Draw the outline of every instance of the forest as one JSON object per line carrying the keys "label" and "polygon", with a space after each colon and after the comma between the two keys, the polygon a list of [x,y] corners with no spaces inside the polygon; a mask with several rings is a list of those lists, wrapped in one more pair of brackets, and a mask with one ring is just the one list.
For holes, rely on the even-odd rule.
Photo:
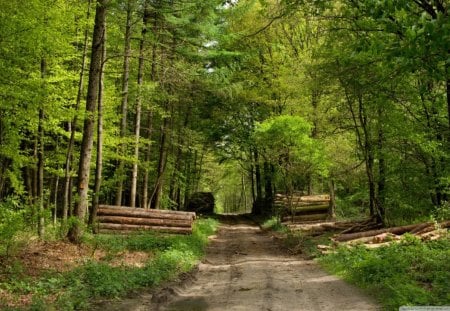
{"label": "forest", "polygon": [[446,0],[111,0],[45,0],[12,1],[0,0],[0,237],[2,252],[7,252],[11,241],[25,230],[43,238],[56,230],[59,237],[79,244],[95,225],[99,205],[104,204],[146,209],[185,211],[193,194],[205,191],[215,195],[215,213],[247,213],[267,217],[275,215],[274,201],[277,193],[310,195],[328,193],[336,198],[335,216],[339,219],[371,218],[382,226],[399,226],[419,222],[448,220],[450,216],[450,3]]}

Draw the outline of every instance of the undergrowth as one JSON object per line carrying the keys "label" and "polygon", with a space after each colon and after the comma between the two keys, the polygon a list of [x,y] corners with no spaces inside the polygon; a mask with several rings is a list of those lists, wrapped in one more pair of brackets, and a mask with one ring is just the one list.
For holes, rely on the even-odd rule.
{"label": "undergrowth", "polygon": [[327,270],[338,275],[375,295],[382,304],[386,310],[398,310],[399,306],[406,305],[420,305],[424,306],[431,305],[437,306],[450,305],[450,241],[448,237],[442,240],[423,242],[412,236],[407,236],[403,242],[376,249],[368,249],[362,246],[352,248],[342,247],[338,248],[337,252],[320,258],[320,262]]}
{"label": "undergrowth", "polygon": [[[112,266],[107,261],[88,261],[73,270],[62,273],[51,272],[36,279],[12,273],[8,279],[3,279],[0,285],[0,291],[6,291],[13,295],[32,295],[32,304],[25,309],[32,310],[82,310],[89,309],[89,302],[98,298],[118,298],[136,289],[155,286],[178,275],[191,269],[203,254],[209,235],[213,234],[217,226],[217,221],[210,219],[200,219],[194,224],[193,235],[163,235],[149,232],[140,234],[124,236],[120,235],[107,235],[89,236],[84,240],[95,249],[101,249],[107,251],[109,259],[113,259],[116,254],[126,251],[140,251],[149,252],[154,254],[143,267]],[[0,300],[0,306],[7,310],[14,310],[6,308]]]}

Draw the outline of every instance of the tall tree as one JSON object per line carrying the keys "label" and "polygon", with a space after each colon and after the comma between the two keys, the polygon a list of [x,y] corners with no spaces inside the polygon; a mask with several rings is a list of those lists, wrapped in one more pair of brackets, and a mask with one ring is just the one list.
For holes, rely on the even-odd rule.
{"label": "tall tree", "polygon": [[89,73],[89,79],[86,103],[86,112],[85,116],[78,174],[78,201],[75,207],[74,213],[78,221],[73,224],[68,233],[68,238],[73,242],[79,242],[83,232],[82,227],[88,206],[88,194],[90,170],[94,133],[95,113],[98,97],[101,73],[105,30],[105,26],[108,0],[97,0],[97,4],[95,16],[95,20],[92,43],[90,68]]}

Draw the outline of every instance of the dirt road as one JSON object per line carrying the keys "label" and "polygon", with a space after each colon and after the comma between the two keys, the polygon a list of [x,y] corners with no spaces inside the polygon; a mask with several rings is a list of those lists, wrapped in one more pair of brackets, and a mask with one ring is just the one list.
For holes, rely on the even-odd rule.
{"label": "dirt road", "polygon": [[377,304],[371,299],[362,294],[359,290],[334,277],[329,275],[322,270],[312,261],[300,259],[286,254],[273,239],[270,234],[262,232],[257,226],[241,220],[221,225],[216,237],[212,241],[207,251],[207,256],[199,266],[198,271],[191,281],[182,286],[166,289],[165,293],[170,292],[168,302],[164,293],[160,298],[149,295],[136,300],[124,301],[120,310],[196,311],[253,310],[275,311],[288,310],[309,311],[322,310],[379,310]]}

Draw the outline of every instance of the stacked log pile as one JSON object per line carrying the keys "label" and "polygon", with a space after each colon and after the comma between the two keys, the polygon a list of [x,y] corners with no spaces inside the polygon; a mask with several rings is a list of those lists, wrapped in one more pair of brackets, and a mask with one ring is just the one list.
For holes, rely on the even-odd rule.
{"label": "stacked log pile", "polygon": [[147,230],[181,234],[192,234],[192,224],[196,217],[196,213],[189,212],[162,210],[146,209],[134,208],[118,206],[100,205],[98,211],[98,233],[123,233],[137,231],[143,231]]}
{"label": "stacked log pile", "polygon": [[333,238],[334,246],[318,245],[319,250],[324,254],[333,252],[333,248],[338,245],[342,245],[350,247],[357,245],[362,245],[368,248],[376,248],[400,242],[403,238],[404,234],[408,233],[417,237],[423,241],[434,240],[447,236],[448,236],[448,228],[450,228],[450,221],[442,221],[444,222],[437,223],[429,222],[409,225],[371,230],[359,231],[356,226],[349,228],[334,236]]}
{"label": "stacked log pile", "polygon": [[342,233],[343,232],[352,232],[357,228],[370,230],[366,228],[374,229],[378,228],[382,225],[377,224],[371,220],[365,220],[361,221],[322,221],[298,223],[287,223],[286,226],[292,231],[299,231],[305,234],[313,236],[322,234],[326,232],[334,232],[338,231]]}
{"label": "stacked log pile", "polygon": [[313,195],[307,196],[295,195],[289,196],[282,194],[277,194],[274,201],[275,207],[279,209],[281,214],[282,222],[289,223],[298,223],[312,221],[324,220],[330,217],[331,212],[330,203],[330,195]]}

